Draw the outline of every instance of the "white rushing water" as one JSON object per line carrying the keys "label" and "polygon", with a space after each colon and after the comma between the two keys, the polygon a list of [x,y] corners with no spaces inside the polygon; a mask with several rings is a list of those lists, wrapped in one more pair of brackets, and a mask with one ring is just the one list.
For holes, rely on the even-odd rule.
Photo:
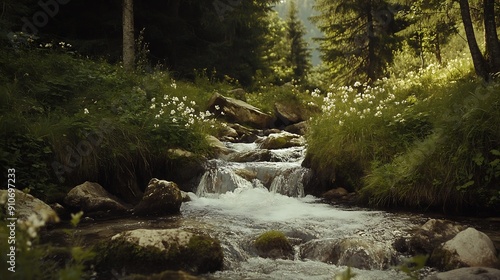
{"label": "white rushing water", "polygon": [[[224,248],[226,267],[224,271],[215,273],[211,278],[224,279],[329,279],[346,268],[320,262],[303,259],[287,260],[278,260],[262,259],[246,251],[245,247],[260,234],[269,230],[278,230],[284,232],[287,236],[310,240],[339,239],[349,237],[369,236],[370,240],[380,242],[388,246],[412,225],[411,218],[397,217],[382,212],[341,209],[326,204],[318,203],[316,198],[311,197],[297,198],[289,197],[260,188],[242,188],[221,195],[217,198],[211,197],[198,197],[191,193],[192,201],[183,204],[181,211],[184,217],[196,220],[199,224],[186,226],[203,227],[220,240]],[[390,270],[381,271],[373,270],[369,271],[355,270],[361,279],[401,279],[402,275]]]}
{"label": "white rushing water", "polygon": [[[225,270],[205,276],[211,279],[333,279],[335,275],[346,270],[346,267],[308,259],[301,256],[301,248],[309,242],[336,240],[348,238],[362,238],[380,246],[390,247],[396,238],[404,235],[414,225],[412,216],[392,215],[384,212],[342,208],[322,203],[317,198],[310,196],[303,196],[303,185],[300,181],[307,175],[307,170],[300,167],[301,159],[297,159],[297,155],[304,155],[304,148],[292,148],[272,151],[285,162],[263,162],[237,163],[215,160],[203,178],[196,194],[190,193],[191,201],[182,205],[181,212],[186,221],[184,227],[207,232],[221,241],[225,257]],[[286,234],[296,248],[295,260],[275,260],[258,257],[251,248],[253,240],[259,235],[270,230],[278,230]],[[370,270],[353,269],[357,275],[356,279],[402,279],[406,277],[396,270],[390,268]],[[253,144],[232,144],[227,146],[238,152],[248,152],[258,148]]]}

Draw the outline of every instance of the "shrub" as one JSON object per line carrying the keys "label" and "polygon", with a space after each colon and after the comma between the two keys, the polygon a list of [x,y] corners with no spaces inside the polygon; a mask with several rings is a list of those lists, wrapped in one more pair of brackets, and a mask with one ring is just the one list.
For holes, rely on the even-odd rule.
{"label": "shrub", "polygon": [[154,172],[165,174],[168,148],[181,148],[199,155],[206,155],[211,152],[203,134],[210,133],[216,124],[204,107],[212,93],[192,84],[176,81],[167,72],[159,71],[148,73],[129,73],[120,68],[101,61],[94,61],[72,54],[50,49],[10,49],[5,47],[0,54],[0,75],[2,82],[0,97],[3,102],[0,106],[0,133],[4,139],[0,163],[5,168],[15,168],[28,175],[21,177],[20,185],[31,189],[33,194],[49,202],[59,200],[69,188],[86,180],[99,181],[115,194],[120,194],[124,186],[145,185]]}

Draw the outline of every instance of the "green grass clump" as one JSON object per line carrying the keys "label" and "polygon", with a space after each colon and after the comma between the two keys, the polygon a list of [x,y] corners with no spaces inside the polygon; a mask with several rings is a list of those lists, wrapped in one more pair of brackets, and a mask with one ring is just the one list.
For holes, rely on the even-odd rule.
{"label": "green grass clump", "polygon": [[[4,46],[0,54],[0,133],[5,140],[2,144],[0,163],[4,168],[16,168],[19,174],[18,187],[30,189],[34,195],[48,201],[58,201],[68,189],[87,180],[100,182],[115,194],[123,194],[125,200],[133,200],[133,192],[138,190],[138,185],[145,185],[153,174],[165,174],[168,148],[178,148],[188,150],[200,156],[206,155],[211,152],[205,138],[205,133],[211,133],[215,125],[210,113],[205,111],[206,104],[212,93],[199,86],[173,79],[168,72],[156,71],[149,73],[130,73],[115,65],[102,61],[95,61],[52,49],[15,49]],[[123,193],[124,189],[132,190],[132,194]]]}
{"label": "green grass clump", "polygon": [[461,212],[471,209],[493,209],[499,205],[500,158],[498,154],[500,143],[500,85],[495,82],[485,85],[471,77],[471,63],[469,59],[457,58],[444,67],[432,65],[416,73],[410,72],[403,78],[382,79],[371,86],[358,83],[351,87],[331,88],[323,101],[323,116],[314,119],[308,138],[309,142],[308,156],[313,167],[321,173],[336,173],[336,179],[359,191],[362,200],[372,206],[389,207],[407,207],[419,209],[436,209]]}

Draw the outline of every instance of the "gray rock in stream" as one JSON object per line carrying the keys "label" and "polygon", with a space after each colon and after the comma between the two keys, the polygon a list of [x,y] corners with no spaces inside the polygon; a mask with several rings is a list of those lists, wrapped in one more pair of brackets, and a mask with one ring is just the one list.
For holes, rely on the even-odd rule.
{"label": "gray rock in stream", "polygon": [[448,241],[465,228],[463,226],[457,225],[449,221],[437,219],[430,219],[415,232],[409,240],[409,244],[410,252],[415,255],[418,254],[429,254],[442,243]]}
{"label": "gray rock in stream", "polygon": [[108,192],[100,185],[96,183],[86,181],[86,182],[73,188],[66,196],[64,200],[65,204],[71,208],[82,210],[87,215],[119,214],[127,213],[128,207],[116,197]]}
{"label": "gray rock in stream", "polygon": [[182,194],[177,185],[173,182],[153,178],[149,182],[142,199],[138,205],[133,210],[134,214],[141,216],[160,216],[179,213],[183,199]]}
{"label": "gray rock in stream", "polygon": [[460,279],[469,280],[500,280],[500,270],[491,268],[479,267],[471,267],[469,268],[462,268],[440,273],[435,274],[425,278],[424,280],[462,280]]}
{"label": "gray rock in stream", "polygon": [[460,232],[452,239],[448,241],[438,248],[434,250],[429,260],[432,265],[440,269],[449,270],[464,267],[500,267],[500,263],[497,257],[497,253],[493,243],[487,235],[472,228],[468,228],[465,230]]}

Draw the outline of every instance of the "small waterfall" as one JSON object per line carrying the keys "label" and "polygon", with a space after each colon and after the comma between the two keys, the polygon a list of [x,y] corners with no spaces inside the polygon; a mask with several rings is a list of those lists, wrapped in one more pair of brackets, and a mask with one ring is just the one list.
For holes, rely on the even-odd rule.
{"label": "small waterfall", "polygon": [[294,197],[304,197],[304,185],[309,178],[310,170],[302,167],[298,167],[296,168],[283,170],[275,177],[269,189],[272,192],[278,193],[284,195]]}
{"label": "small waterfall", "polygon": [[219,160],[214,160],[210,162],[210,166],[211,165],[202,177],[198,187],[196,191],[196,195],[200,197],[212,196],[216,196],[227,192],[234,191],[239,188],[251,188],[253,187],[252,183],[246,180],[242,177],[236,174],[236,169],[224,162]]}
{"label": "small waterfall", "polygon": [[305,147],[296,147],[272,150],[264,150],[258,149],[256,143],[226,143],[226,146],[233,151],[233,155],[226,158],[255,158],[264,153],[269,152],[268,161],[241,162],[235,162],[218,159],[210,160],[207,164],[205,173],[202,177],[196,191],[197,197],[217,197],[221,194],[238,190],[236,189],[259,188],[265,187],[271,192],[277,193],[292,197],[304,197],[304,186],[310,178],[310,173],[309,169],[302,167],[301,164],[305,155]]}

